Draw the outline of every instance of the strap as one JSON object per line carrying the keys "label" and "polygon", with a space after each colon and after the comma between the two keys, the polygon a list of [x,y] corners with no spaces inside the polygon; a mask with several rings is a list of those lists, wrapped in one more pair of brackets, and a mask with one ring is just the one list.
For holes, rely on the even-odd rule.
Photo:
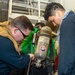
{"label": "strap", "polygon": [[50,38],[51,38],[49,35],[45,34],[41,34],[38,36],[46,36]]}

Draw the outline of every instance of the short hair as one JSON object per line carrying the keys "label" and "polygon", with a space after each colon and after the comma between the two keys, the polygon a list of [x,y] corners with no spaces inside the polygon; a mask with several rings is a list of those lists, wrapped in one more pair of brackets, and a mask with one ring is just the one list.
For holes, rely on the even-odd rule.
{"label": "short hair", "polygon": [[33,30],[34,28],[30,20],[25,16],[19,16],[13,19],[9,22],[9,25],[16,27],[18,27],[24,30],[24,29],[28,29]]}
{"label": "short hair", "polygon": [[49,16],[51,16],[55,15],[55,10],[65,11],[63,10],[65,10],[63,6],[61,4],[54,2],[47,4],[46,9],[45,7],[44,18],[46,20],[48,20]]}
{"label": "short hair", "polygon": [[35,28],[36,27],[42,26],[41,27],[45,26],[45,24],[41,22],[39,22],[35,24]]}

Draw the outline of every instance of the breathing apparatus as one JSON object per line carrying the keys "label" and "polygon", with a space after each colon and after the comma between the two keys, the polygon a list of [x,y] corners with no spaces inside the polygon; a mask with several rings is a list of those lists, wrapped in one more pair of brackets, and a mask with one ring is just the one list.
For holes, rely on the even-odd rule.
{"label": "breathing apparatus", "polygon": [[50,27],[46,26],[45,26],[41,28],[39,36],[37,43],[36,49],[34,55],[35,55],[36,63],[35,62],[36,67],[41,67],[42,66],[41,62],[44,60],[45,60],[48,50],[48,47],[50,43],[50,38],[52,34],[51,33],[52,31]]}
{"label": "breathing apparatus", "polygon": [[[50,54],[50,49],[47,48],[51,48],[48,46],[50,46],[50,42],[52,35],[52,31],[50,27],[46,26],[42,27],[40,30],[37,28],[35,28],[26,39],[26,40],[23,41],[21,45],[21,50],[24,54],[33,53],[35,55],[35,59],[33,63],[37,68],[41,67],[42,66],[42,62],[45,60],[46,56],[49,56]],[[54,51],[53,50],[54,54],[54,58],[56,56],[55,53],[56,55],[55,49],[53,49]],[[54,48],[54,42],[52,39],[52,43],[53,47]]]}

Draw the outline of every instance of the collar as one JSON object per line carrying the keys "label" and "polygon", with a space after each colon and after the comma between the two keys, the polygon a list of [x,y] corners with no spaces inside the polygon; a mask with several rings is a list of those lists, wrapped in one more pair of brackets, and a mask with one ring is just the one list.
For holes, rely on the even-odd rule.
{"label": "collar", "polygon": [[71,11],[72,10],[66,10],[62,18],[61,24],[59,25],[59,29],[58,29],[57,34],[58,36],[57,37],[58,42],[60,38],[60,29],[62,22],[68,15]]}
{"label": "collar", "polygon": [[71,11],[72,10],[66,10],[63,16],[60,24],[59,27],[58,31],[59,31],[63,20],[66,18]]}

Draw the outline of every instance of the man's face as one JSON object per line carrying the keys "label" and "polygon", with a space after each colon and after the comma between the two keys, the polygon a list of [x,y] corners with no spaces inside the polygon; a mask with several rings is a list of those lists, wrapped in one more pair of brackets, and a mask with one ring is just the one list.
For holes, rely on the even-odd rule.
{"label": "man's face", "polygon": [[21,28],[15,27],[16,31],[15,29],[16,33],[14,35],[15,40],[20,43],[25,39],[27,38],[31,31],[32,30],[27,29],[23,30],[19,29]]}
{"label": "man's face", "polygon": [[51,16],[49,16],[48,21],[51,21],[52,22],[54,26],[60,25],[62,17],[61,18],[61,13],[57,12],[56,11],[55,15]]}

